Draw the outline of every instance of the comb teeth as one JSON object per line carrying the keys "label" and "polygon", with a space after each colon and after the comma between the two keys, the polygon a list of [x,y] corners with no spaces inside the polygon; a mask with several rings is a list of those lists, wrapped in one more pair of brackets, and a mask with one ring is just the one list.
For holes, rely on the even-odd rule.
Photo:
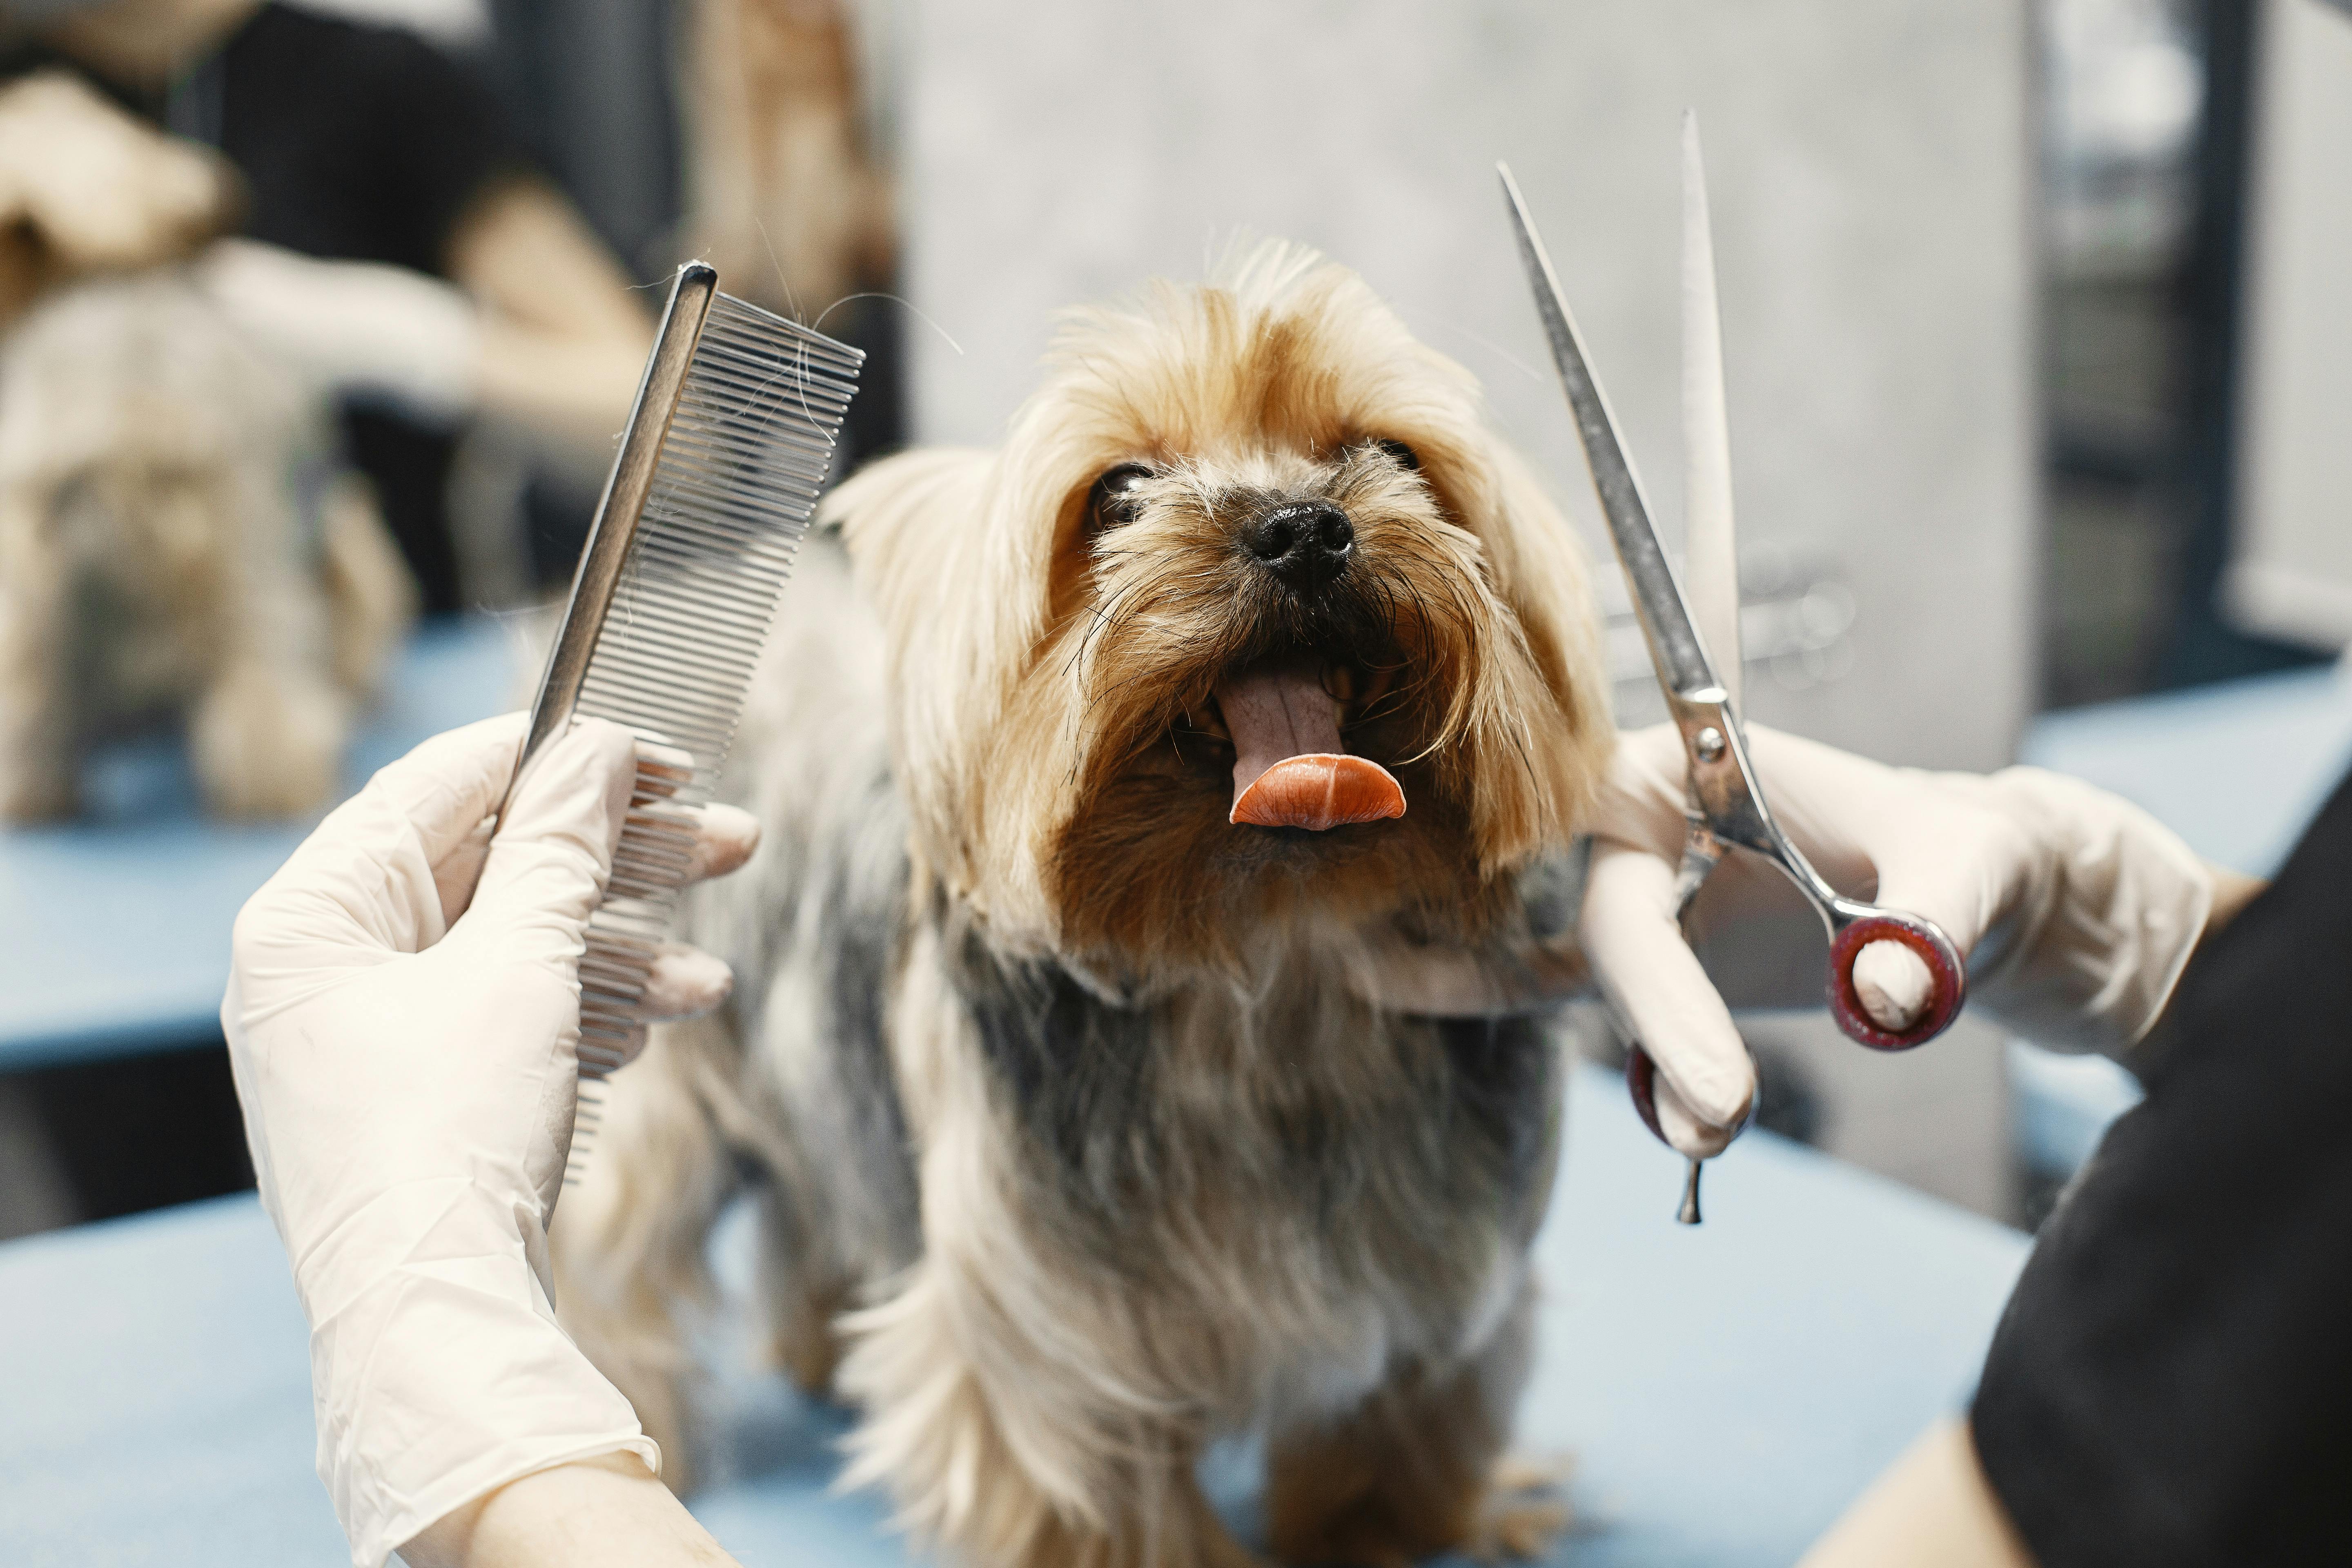
{"label": "comb teeth", "polygon": [[[612,511],[631,445],[667,419],[636,525],[600,513],[591,553],[617,522],[626,551],[577,685],[572,713],[611,720],[692,758],[689,770],[643,758],[604,900],[592,917],[581,966],[580,1099],[564,1184],[577,1184],[604,1106],[601,1081],[624,1062],[632,1036],[645,1025],[639,1003],[673,916],[691,849],[695,809],[708,801],[724,763],[776,605],[826,476],[864,356],[795,323],[715,290],[674,396],[656,397],[658,344],[605,501]],[[683,268],[663,338],[677,329],[681,301],[698,269]],[[566,621],[594,610],[581,602],[593,574],[585,560]],[[543,709],[555,687],[553,658]]]}

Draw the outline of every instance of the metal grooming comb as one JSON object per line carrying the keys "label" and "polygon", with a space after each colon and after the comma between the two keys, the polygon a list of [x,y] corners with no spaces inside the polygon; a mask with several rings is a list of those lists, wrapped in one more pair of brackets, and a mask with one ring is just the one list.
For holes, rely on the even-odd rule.
{"label": "metal grooming comb", "polygon": [[692,808],[707,802],[730,746],[753,668],[829,467],[864,354],[719,290],[714,268],[692,262],[679,269],[552,647],[517,768],[516,784],[540,751],[577,716],[610,719],[689,759],[684,767],[642,759],[604,900],[591,919],[581,969],[580,1100],[564,1184],[576,1184],[604,1103],[596,1086],[617,1067],[654,960],[672,920],[691,844]]}

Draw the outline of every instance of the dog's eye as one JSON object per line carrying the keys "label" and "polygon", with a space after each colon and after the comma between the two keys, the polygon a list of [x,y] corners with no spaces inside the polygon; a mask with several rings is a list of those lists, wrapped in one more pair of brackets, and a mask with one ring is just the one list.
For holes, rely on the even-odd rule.
{"label": "dog's eye", "polygon": [[1141,510],[1139,498],[1133,493],[1139,485],[1153,477],[1151,470],[1140,464],[1126,463],[1114,467],[1098,478],[1092,488],[1089,501],[1089,523],[1097,531],[1134,521]]}
{"label": "dog's eye", "polygon": [[1343,462],[1358,457],[1377,454],[1387,458],[1407,472],[1418,472],[1421,466],[1418,455],[1407,443],[1391,438],[1366,438],[1349,443],[1340,453]]}

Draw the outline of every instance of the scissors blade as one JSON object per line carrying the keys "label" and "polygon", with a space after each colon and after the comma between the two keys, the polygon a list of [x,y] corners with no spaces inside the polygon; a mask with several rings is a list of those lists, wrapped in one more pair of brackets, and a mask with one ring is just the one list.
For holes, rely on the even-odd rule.
{"label": "scissors blade", "polygon": [[1633,599],[1661,682],[1671,702],[1720,703],[1726,693],[1695,626],[1688,606],[1651,521],[1648,506],[1550,263],[1507,163],[1497,165],[1523,262],[1555,362],[1569,399],[1613,544],[1631,587]]}
{"label": "scissors blade", "polygon": [[1743,674],[1737,545],[1718,300],[1707,198],[1696,112],[1686,110],[1683,120],[1682,385],[1685,474],[1685,571],[1691,608],[1704,645],[1734,704],[1738,702]]}

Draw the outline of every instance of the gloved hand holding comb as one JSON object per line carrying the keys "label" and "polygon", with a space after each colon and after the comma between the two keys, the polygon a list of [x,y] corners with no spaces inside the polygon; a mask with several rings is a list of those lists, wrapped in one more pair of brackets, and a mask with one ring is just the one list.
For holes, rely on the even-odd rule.
{"label": "gloved hand holding comb", "polygon": [[[511,778],[525,726],[520,713],[441,735],[381,772],[359,795],[334,812],[249,902],[236,923],[231,979],[222,1014],[262,1201],[285,1242],[310,1325],[320,1471],[362,1568],[373,1568],[430,1525],[487,1492],[548,1467],[633,1450],[651,1471],[659,1458],[627,1403],[558,1328],[550,1304],[545,1224],[565,1166],[578,1084],[579,960],[635,788],[660,774],[658,757],[644,775],[629,731],[604,721],[581,721],[536,760],[492,839],[488,824]],[[646,1017],[690,1016],[717,1006],[732,986],[722,963],[680,946],[656,962],[641,1010]],[[733,870],[757,844],[757,823],[745,813],[714,805],[698,815],[688,879]]]}

